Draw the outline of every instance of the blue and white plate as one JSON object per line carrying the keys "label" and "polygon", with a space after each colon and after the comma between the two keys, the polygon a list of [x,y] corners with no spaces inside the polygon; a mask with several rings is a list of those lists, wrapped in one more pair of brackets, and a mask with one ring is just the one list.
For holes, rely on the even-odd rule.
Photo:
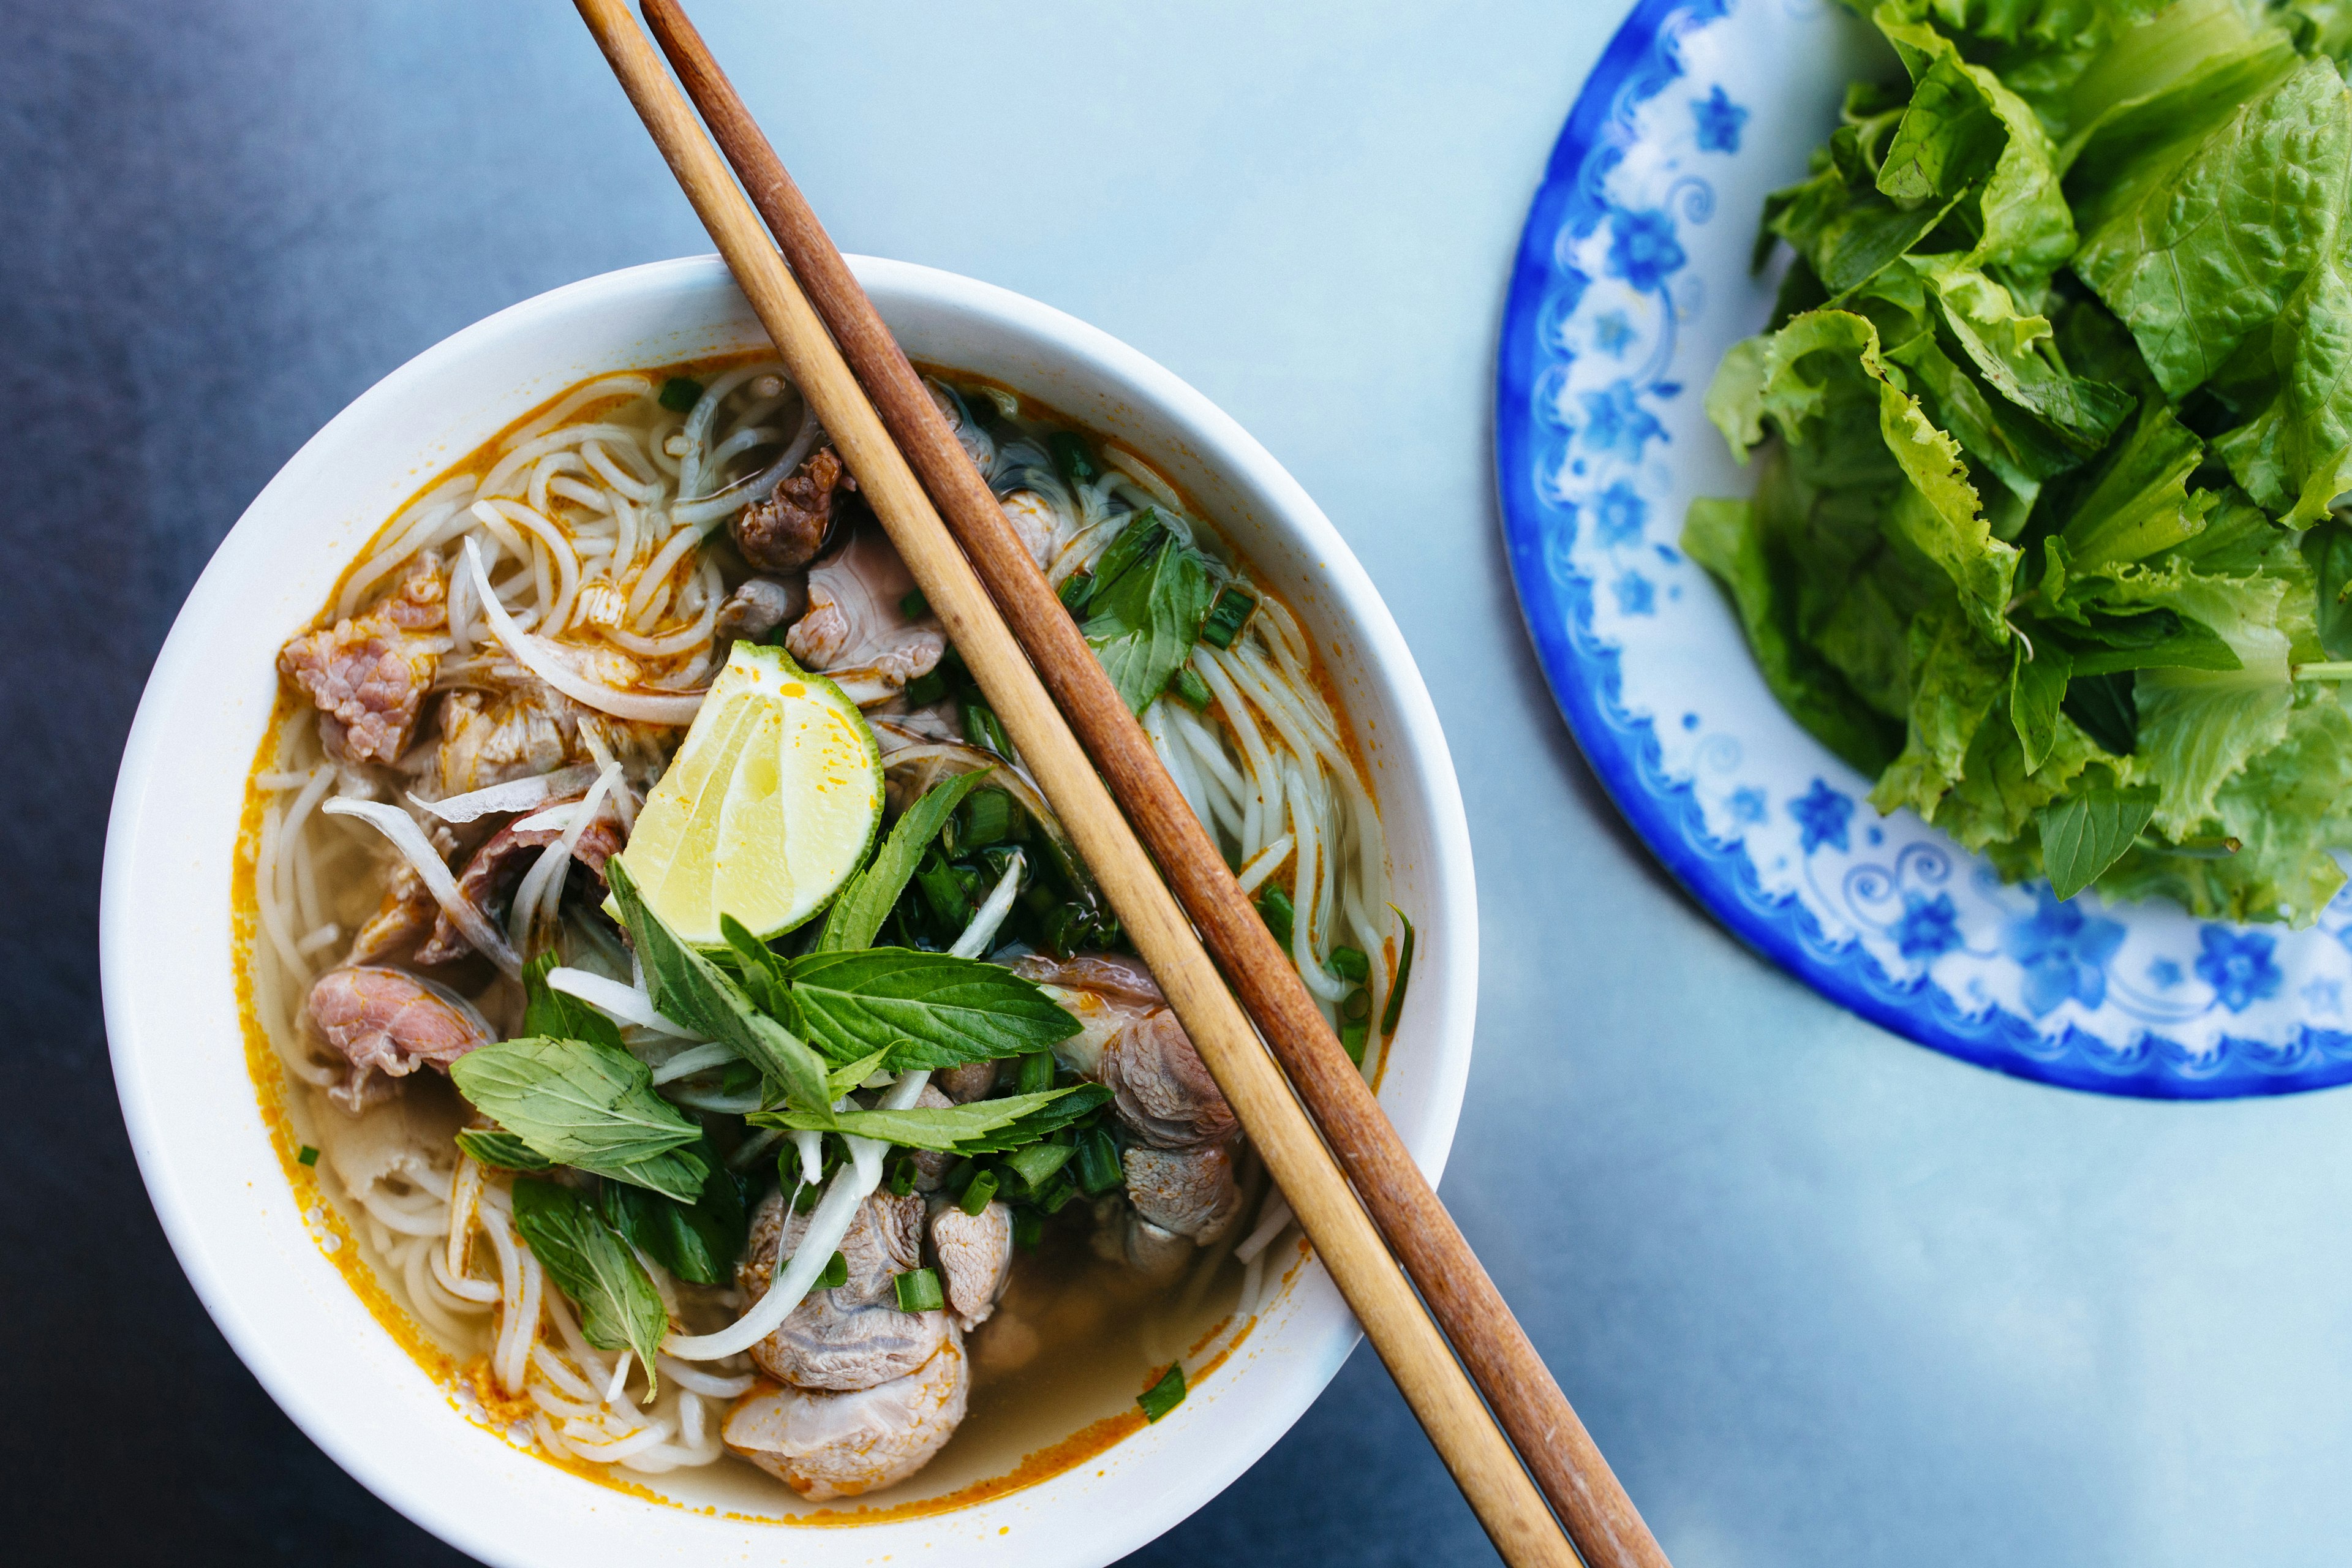
{"label": "blue and white plate", "polygon": [[1500,344],[1496,410],[1498,479],[1517,590],[1551,689],[1592,765],[1634,826],[1685,884],[1738,935],[1833,1000],[1921,1044],[2001,1071],[2082,1089],[2152,1097],[2214,1098],[2303,1090],[2352,1080],[2352,895],[2338,898],[2312,930],[2200,921],[2171,903],[2105,904],[2089,893],[2062,905],[2042,884],[2004,885],[1990,867],[1907,812],[1882,819],[1867,803],[1868,782],[1804,733],[1767,692],[1725,598],[1676,543],[1688,500],[1752,488],[1700,405],[1724,349],[1765,324],[1773,288],[1748,265],[1763,195],[1803,175],[1807,153],[1832,130],[1845,81],[1876,58],[1863,26],[1824,0],[1640,0],[1581,89],[1532,206],[1516,263]]}

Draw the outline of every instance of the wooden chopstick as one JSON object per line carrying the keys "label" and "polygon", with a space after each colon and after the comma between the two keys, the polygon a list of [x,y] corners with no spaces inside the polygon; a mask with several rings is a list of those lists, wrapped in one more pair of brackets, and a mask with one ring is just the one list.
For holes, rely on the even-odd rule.
{"label": "wooden chopstick", "polygon": [[1662,1568],[1666,1561],[1601,1455],[1320,1014],[1290,961],[1261,920],[1045,580],[1015,536],[989,489],[768,142],[676,0],[642,0],[647,24],[898,446],[911,462],[1026,652],[1265,1035],[1358,1190],[1588,1561],[1598,1568]]}
{"label": "wooden chopstick", "polygon": [[[914,474],[624,6],[624,0],[577,0],[579,9],[745,292],[930,604],[1073,837],[1333,1276],[1502,1554],[1512,1563],[1570,1563],[1570,1547],[1458,1364],[1224,984]],[[1594,1561],[1641,1563],[1622,1553]]]}

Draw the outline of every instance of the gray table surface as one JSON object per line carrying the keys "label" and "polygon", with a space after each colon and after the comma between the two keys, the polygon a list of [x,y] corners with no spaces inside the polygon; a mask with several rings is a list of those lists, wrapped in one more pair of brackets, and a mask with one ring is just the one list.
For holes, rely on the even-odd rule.
{"label": "gray table surface", "polygon": [[[1444,1195],[1679,1565],[2322,1563],[2352,1534],[2344,1094],[2185,1108],[2086,1098],[2008,1080],[1917,1049],[1837,1011],[1740,948],[1673,886],[1628,835],[1580,760],[1532,664],[1498,546],[1488,452],[1493,338],[1518,222],[1563,113],[1622,11],[1616,4],[1451,6],[702,4],[703,24],[844,247],[957,269],[1032,294],[1127,338],[1229,408],[1317,495],[1366,563],[1415,647],[1459,761],[1478,855],[1484,950],[1478,1053]],[[14,1013],[0,1161],[5,1481],[14,1561],[362,1563],[457,1560],[342,1477],[285,1421],[224,1347],[173,1264],[137,1181],[113,1107],[95,992],[96,888],[107,794],[144,673],[188,584],[245,503],[310,433],[373,380],[457,328],[527,295],[601,270],[708,247],[566,5],[9,4],[0,74],[0,629],[10,854],[0,925]],[[1426,1563],[1482,1561],[1486,1545],[1372,1357],[1360,1352],[1297,1429],[1227,1494],[1133,1561]]]}

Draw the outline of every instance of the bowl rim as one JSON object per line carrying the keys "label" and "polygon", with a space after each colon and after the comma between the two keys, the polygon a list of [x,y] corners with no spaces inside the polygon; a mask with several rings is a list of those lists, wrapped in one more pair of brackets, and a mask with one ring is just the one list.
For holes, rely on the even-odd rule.
{"label": "bowl rim", "polygon": [[[419,1484],[415,1464],[394,1464],[368,1436],[367,1412],[334,1407],[292,1367],[289,1350],[256,1303],[273,1285],[233,1278],[213,1246],[213,1222],[195,1203],[176,1159],[182,1152],[248,1131],[188,1127],[159,1096],[152,1066],[173,1044],[153,1027],[163,981],[139,961],[143,897],[186,868],[157,870],[171,814],[157,802],[173,761],[166,747],[176,699],[205,674],[205,655],[235,596],[253,579],[261,542],[292,494],[411,389],[570,313],[674,297],[684,304],[731,281],[715,255],[655,262],[591,277],[524,300],[451,334],[385,375],[326,423],[278,470],[215,550],[159,651],[126,743],[111,809],[101,882],[101,987],[118,1098],[143,1181],[180,1265],[233,1350],[307,1436],[384,1502],[438,1536],[490,1563],[539,1563],[533,1542]],[[1336,527],[1266,449],[1205,396],[1138,350],[1064,312],[995,285],[911,263],[851,256],[851,267],[887,314],[894,305],[943,311],[1029,341],[1179,427],[1204,463],[1262,498],[1261,522],[1310,556],[1393,725],[1381,765],[1406,770],[1424,808],[1430,848],[1423,934],[1441,934],[1436,965],[1417,960],[1413,998],[1430,1019],[1420,1131],[1407,1144],[1433,1184],[1444,1171],[1465,1090],[1477,986],[1477,916],[1467,818],[1437,711],[1392,616]],[[1215,1441],[1192,1445],[1194,1463],[1171,1472],[1163,1468],[1084,1529],[1024,1540],[1041,1562],[1102,1562],[1147,1543],[1220,1492],[1287,1431],[1349,1356],[1360,1331],[1319,1265],[1309,1261],[1288,1294],[1289,1310],[1256,1334],[1311,1330],[1277,1367],[1281,1396],[1259,1401],[1239,1432],[1220,1421]],[[783,1536],[810,1556],[827,1539],[869,1543],[936,1550],[937,1521],[979,1516],[1039,1498],[1063,1477],[942,1515],[916,1516],[914,1533],[889,1524]],[[684,1531],[655,1533],[707,1551],[718,1539]],[[662,1504],[654,1516],[708,1523],[707,1516]],[[419,457],[419,469],[446,464],[446,457]],[[749,1539],[777,1542],[773,1525]],[[459,1419],[451,1434],[480,1429]]]}

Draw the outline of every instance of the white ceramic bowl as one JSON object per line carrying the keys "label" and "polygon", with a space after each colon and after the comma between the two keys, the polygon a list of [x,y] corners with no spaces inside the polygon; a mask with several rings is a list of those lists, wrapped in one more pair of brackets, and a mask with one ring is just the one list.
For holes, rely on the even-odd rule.
{"label": "white ceramic bowl", "polygon": [[[552,290],[464,330],[387,376],[312,437],[252,503],[202,575],[158,658],[127,747],[110,824],[101,921],[105,1006],[120,1097],[142,1174],[181,1263],[232,1346],[303,1431],[383,1500],[455,1545],[493,1563],[571,1567],[689,1562],[1105,1563],[1143,1544],[1205,1502],[1272,1446],[1337,1373],[1359,1331],[1326,1275],[1310,1265],[1246,1340],[1172,1415],[1060,1477],[961,1510],[851,1529],[809,1530],[700,1515],[594,1485],[518,1450],[467,1421],[379,1325],[309,1234],[268,1142],[246,1062],[231,965],[230,876],[246,779],[273,704],[277,647],[314,615],[355,552],[420,482],[563,387],[595,373],[760,346],[764,337],[719,261],[708,257],[640,267]],[[1399,902],[1419,923],[1419,953],[1381,1100],[1433,1182],[1453,1139],[1471,1050],[1477,953],[1469,841],[1456,782],[1432,703],[1389,612],[1331,523],[1265,450],[1197,392],[1134,350],[1045,305],[970,279],[898,262],[852,258],[865,288],[913,357],[1000,380],[1129,444],[1179,482],[1299,613],[1328,660],[1374,773]]]}

